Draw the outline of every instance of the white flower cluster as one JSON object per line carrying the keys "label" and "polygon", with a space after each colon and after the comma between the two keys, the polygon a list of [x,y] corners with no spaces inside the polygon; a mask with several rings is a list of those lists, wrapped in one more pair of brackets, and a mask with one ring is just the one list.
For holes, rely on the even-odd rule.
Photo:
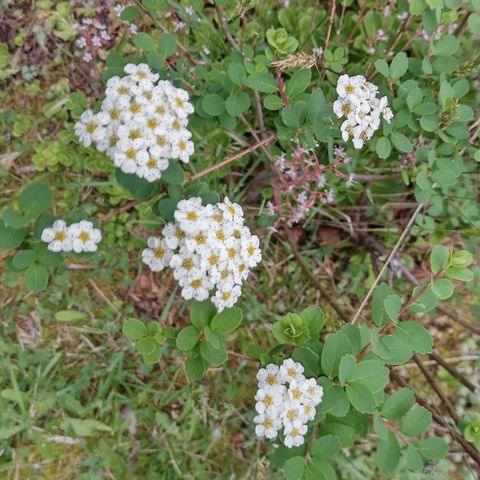
{"label": "white flower cluster", "polygon": [[284,429],[284,444],[289,448],[300,446],[304,443],[304,436],[307,431],[307,423],[315,418],[316,408],[321,402],[323,395],[323,388],[317,383],[315,378],[307,378],[303,375],[304,367],[299,363],[290,358],[283,361],[280,367],[274,364],[269,364],[264,368],[260,369],[257,374],[258,384],[258,390],[255,397],[256,403],[255,407],[258,415],[254,417],[256,436],[271,439],[275,439],[283,426]]}
{"label": "white flower cluster", "polygon": [[161,178],[162,172],[168,168],[170,159],[178,159],[187,164],[194,149],[191,134],[187,127],[189,114],[194,110],[187,91],[174,87],[170,81],[158,81],[159,75],[152,73],[147,64],[128,64],[123,68],[127,75],[123,77],[114,76],[108,80],[105,95],[100,112],[94,114],[90,109],[84,112],[75,126],[75,132],[83,145],[87,147],[95,143],[97,150],[106,153],[123,172],[133,174],[152,182]]}
{"label": "white flower cluster", "polygon": [[56,220],[50,228],[43,229],[41,236],[42,241],[48,243],[48,249],[54,252],[68,252],[73,251],[77,253],[86,252],[95,252],[97,249],[97,245],[101,240],[102,236],[100,230],[94,227],[90,221],[83,220],[78,223],[74,223],[67,227],[65,220]]}
{"label": "white flower cluster", "polygon": [[216,287],[216,293],[210,298],[219,312],[234,305],[241,294],[241,285],[247,278],[251,269],[261,261],[258,236],[251,234],[249,228],[245,226],[242,208],[225,197],[224,201],[216,204],[203,206],[200,197],[194,197],[189,199],[180,201],[174,214],[175,223],[169,223],[162,229],[163,239],[151,236],[148,240],[148,248],[142,251],[142,260],[153,271],[160,271],[169,265],[173,270],[174,277],[182,288],[182,296],[187,300],[193,299],[201,301],[209,298],[212,290]]}
{"label": "white flower cluster", "polygon": [[377,99],[378,87],[367,81],[363,75],[350,76],[346,74],[339,76],[336,89],[339,97],[334,103],[333,106],[334,113],[340,118],[345,117],[345,121],[341,125],[342,140],[346,141],[352,136],[353,145],[357,149],[361,149],[366,141],[371,138],[380,125],[380,116],[389,123],[393,117],[392,111],[388,105],[388,100],[386,96]]}

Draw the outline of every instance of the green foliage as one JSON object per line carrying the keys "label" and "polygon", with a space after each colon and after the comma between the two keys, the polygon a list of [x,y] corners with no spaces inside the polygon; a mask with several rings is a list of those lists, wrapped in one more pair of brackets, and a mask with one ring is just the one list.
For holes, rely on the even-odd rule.
{"label": "green foliage", "polygon": [[144,363],[149,364],[154,364],[159,361],[162,353],[162,348],[167,338],[171,337],[173,332],[172,332],[171,328],[164,329],[154,321],[150,321],[146,324],[135,318],[129,318],[124,324],[122,328],[122,333],[129,339],[135,341],[135,347],[137,352],[142,354]]}
{"label": "green foliage", "polygon": [[288,34],[285,28],[270,28],[266,33],[266,37],[269,45],[277,52],[283,55],[287,55],[293,53],[297,49],[298,45],[298,40]]}

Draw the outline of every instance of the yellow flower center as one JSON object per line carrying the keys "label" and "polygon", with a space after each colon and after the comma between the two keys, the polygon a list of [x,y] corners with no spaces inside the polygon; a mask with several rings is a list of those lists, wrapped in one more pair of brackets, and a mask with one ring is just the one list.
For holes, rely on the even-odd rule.
{"label": "yellow flower center", "polygon": [[290,369],[287,370],[287,372],[288,376],[292,377],[296,377],[297,375],[297,373],[295,369],[290,368]]}
{"label": "yellow flower center", "polygon": [[158,122],[154,118],[150,118],[147,120],[147,124],[148,128],[153,129],[154,129],[158,126]]}
{"label": "yellow flower center", "polygon": [[297,428],[293,428],[290,434],[293,437],[299,436],[300,434],[299,430]]}
{"label": "yellow flower center", "polygon": [[194,222],[198,220],[198,216],[196,212],[192,211],[189,211],[186,216],[187,220],[192,221]]}
{"label": "yellow flower center", "polygon": [[81,231],[78,238],[83,243],[87,243],[90,239],[90,234],[86,231]]}
{"label": "yellow flower center", "polygon": [[155,112],[160,115],[164,115],[166,112],[165,107],[161,105],[157,105],[155,109]]}
{"label": "yellow flower center", "polygon": [[186,145],[187,146],[185,141],[181,140],[180,140],[178,144],[178,147],[180,151],[184,151],[186,149]]}
{"label": "yellow flower center", "polygon": [[202,280],[200,279],[196,279],[191,282],[191,286],[196,289],[200,288],[202,285]]}
{"label": "yellow flower center", "polygon": [[343,103],[341,109],[343,114],[346,115],[350,114],[352,110],[350,103]]}
{"label": "yellow flower center", "polygon": [[180,123],[176,120],[175,119],[172,123],[172,128],[177,131],[181,129],[181,127]]}
{"label": "yellow flower center", "polygon": [[231,272],[227,269],[223,269],[225,270],[222,270],[221,275],[221,279],[224,279],[228,277],[230,273]]}
{"label": "yellow flower center", "polygon": [[131,140],[134,140],[139,138],[141,137],[141,133],[140,130],[136,129],[134,129],[129,131],[129,136],[127,137]]}
{"label": "yellow flower center", "polygon": [[111,119],[115,120],[119,118],[120,116],[120,110],[116,108],[112,108],[109,112]]}
{"label": "yellow flower center", "polygon": [[235,248],[228,248],[227,251],[229,258],[233,259],[236,255],[236,253],[237,253]]}
{"label": "yellow flower center", "polygon": [[229,299],[231,296],[231,292],[223,292],[222,295],[222,300],[225,301],[229,300]]}
{"label": "yellow flower center", "polygon": [[158,258],[163,258],[165,254],[165,249],[161,247],[159,247],[154,250],[155,257],[156,256]]}
{"label": "yellow flower center", "polygon": [[277,375],[273,374],[268,374],[266,378],[266,382],[270,385],[273,385],[277,383]]}
{"label": "yellow flower center", "polygon": [[176,238],[179,240],[181,240],[185,238],[185,232],[180,229],[177,228],[175,234]]}
{"label": "yellow flower center", "polygon": [[131,160],[135,160],[137,152],[136,151],[134,148],[129,148],[125,153],[127,159]]}
{"label": "yellow flower center", "polygon": [[292,421],[296,419],[297,415],[295,410],[291,409],[293,410],[288,410],[287,415],[288,420]]}
{"label": "yellow flower center", "polygon": [[117,90],[117,92],[121,95],[125,95],[129,93],[129,89],[125,86],[121,85]]}
{"label": "yellow flower center", "polygon": [[140,112],[142,107],[141,106],[141,105],[135,102],[132,102],[129,107],[129,109],[132,114],[136,114]]}
{"label": "yellow flower center", "polygon": [[236,212],[235,208],[231,206],[230,205],[227,209],[228,212],[232,215],[234,215]]}
{"label": "yellow flower center", "polygon": [[265,395],[264,400],[263,398],[263,403],[268,407],[272,406],[274,404],[273,397],[270,395]]}
{"label": "yellow flower center", "polygon": [[67,237],[64,231],[63,230],[61,231],[56,231],[55,234],[54,239],[58,241],[63,242]]}
{"label": "yellow flower center", "polygon": [[184,102],[180,97],[176,97],[175,100],[175,102],[178,107],[182,107],[184,106]]}
{"label": "yellow flower center", "polygon": [[136,72],[137,77],[141,79],[145,79],[147,76],[147,74],[143,71],[137,71],[137,74]]}
{"label": "yellow flower center", "polygon": [[184,259],[183,259],[182,263],[182,267],[188,270],[192,269],[194,265],[192,258],[188,257]]}
{"label": "yellow flower center", "polygon": [[203,233],[199,233],[195,238],[195,240],[199,245],[206,244],[207,238]]}
{"label": "yellow flower center", "polygon": [[146,164],[148,168],[153,169],[157,167],[157,161],[155,159],[151,158],[150,158]]}
{"label": "yellow flower center", "polygon": [[219,260],[219,257],[216,255],[212,254],[209,258],[209,264],[212,266],[217,265]]}
{"label": "yellow flower center", "polygon": [[302,395],[301,390],[297,388],[298,389],[296,389],[292,391],[292,395],[295,400],[299,400],[300,399]]}
{"label": "yellow flower center", "polygon": [[164,136],[157,136],[157,137],[156,141],[157,145],[161,146],[165,146],[166,142],[166,140]]}
{"label": "yellow flower center", "polygon": [[264,419],[263,424],[263,425],[265,429],[269,429],[273,427],[273,421],[269,418],[268,417]]}
{"label": "yellow flower center", "polygon": [[347,84],[347,86],[345,88],[345,92],[348,94],[353,94],[356,90],[355,86],[351,84]]}
{"label": "yellow flower center", "polygon": [[212,217],[212,219],[218,223],[222,221],[223,218],[221,214],[214,214]]}
{"label": "yellow flower center", "polygon": [[90,134],[91,134],[96,130],[97,126],[97,124],[95,122],[91,121],[86,126],[86,131]]}
{"label": "yellow flower center", "polygon": [[254,255],[255,251],[255,247],[253,245],[249,245],[247,249],[247,252],[250,257]]}
{"label": "yellow flower center", "polygon": [[226,237],[225,238],[225,234],[223,230],[220,230],[216,232],[216,236],[218,240],[224,241]]}

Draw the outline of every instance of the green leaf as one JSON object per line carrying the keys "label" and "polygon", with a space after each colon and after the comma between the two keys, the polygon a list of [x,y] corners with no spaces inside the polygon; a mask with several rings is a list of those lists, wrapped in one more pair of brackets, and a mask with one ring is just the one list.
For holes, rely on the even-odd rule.
{"label": "green leaf", "polygon": [[158,346],[155,340],[151,337],[143,337],[136,341],[136,350],[140,353],[144,355],[149,355],[153,354]]}
{"label": "green leaf", "polygon": [[440,245],[436,245],[433,249],[430,256],[430,263],[432,272],[435,276],[440,270],[442,270],[447,267],[449,260],[450,255],[448,249]]}
{"label": "green leaf", "polygon": [[162,179],[170,185],[181,185],[184,181],[185,178],[184,171],[179,161],[170,161],[168,168],[162,172]]}
{"label": "green leaf", "polygon": [[413,146],[410,140],[405,135],[398,132],[393,132],[391,135],[391,140],[395,148],[399,151],[404,153],[408,153],[413,151]]}
{"label": "green leaf", "polygon": [[460,46],[460,41],[453,35],[448,34],[443,36],[433,44],[432,49],[432,54],[435,56],[443,56],[454,55],[458,50]]}
{"label": "green leaf", "polygon": [[29,218],[24,217],[11,208],[4,209],[3,216],[6,227],[19,228],[26,227],[30,222]]}
{"label": "green leaf", "polygon": [[286,95],[291,99],[297,97],[305,91],[309,85],[311,80],[311,69],[300,69],[295,72],[290,79],[286,82],[285,89]]}
{"label": "green leaf", "polygon": [[[424,313],[430,311],[437,306],[438,300],[436,296],[429,290],[427,290],[419,297],[415,301],[409,308],[409,311],[416,313]],[[419,286],[414,288],[412,295],[415,296],[423,287]]]}
{"label": "green leaf", "polygon": [[143,356],[143,362],[146,364],[152,365],[157,363],[160,359],[161,355],[161,349],[160,345],[156,342],[154,349],[148,353],[144,353]]}
{"label": "green leaf", "polygon": [[390,65],[390,77],[394,79],[398,79],[406,73],[408,69],[408,59],[407,55],[403,52],[398,52],[394,57]]}
{"label": "green leaf", "polygon": [[424,463],[422,458],[419,454],[415,448],[413,444],[409,444],[407,448],[407,455],[406,453],[407,464],[409,468],[415,471],[419,471],[424,468]]}
{"label": "green leaf", "polygon": [[283,470],[287,480],[300,480],[304,474],[305,466],[305,461],[303,457],[299,456],[295,456],[288,459],[283,466]]}
{"label": "green leaf", "polygon": [[217,349],[220,348],[220,343],[219,339],[217,335],[211,331],[209,326],[205,326],[204,331],[205,338],[210,345],[211,345],[213,349]]}
{"label": "green leaf", "polygon": [[311,461],[306,467],[304,479],[307,480],[336,480],[337,478],[335,471],[331,464],[322,458],[317,456],[311,457]]}
{"label": "green leaf", "polygon": [[240,86],[245,82],[246,78],[246,72],[244,67],[241,63],[235,62],[233,62],[229,65],[228,70],[228,75],[230,79],[235,85]]}
{"label": "green leaf", "polygon": [[169,222],[174,222],[174,213],[176,209],[177,202],[168,197],[161,199],[158,203],[157,210],[161,217],[162,217]]}
{"label": "green leaf", "polygon": [[157,47],[156,43],[150,35],[144,32],[138,32],[134,38],[134,42],[137,48],[148,52],[152,52],[156,51]]}
{"label": "green leaf", "polygon": [[372,299],[372,317],[375,323],[379,327],[383,327],[388,321],[388,317],[385,310],[384,302],[386,298],[394,293],[392,289],[385,283],[382,282],[375,290]]}
{"label": "green leaf", "polygon": [[97,420],[93,419],[82,419],[70,418],[68,421],[73,429],[76,435],[82,437],[86,437],[90,436],[97,435],[99,431],[110,432],[113,430],[110,427],[103,423]]}
{"label": "green leaf", "polygon": [[245,84],[249,87],[260,92],[265,93],[274,93],[278,90],[278,86],[274,76],[267,72],[258,72],[252,74],[246,79]]}
{"label": "green leaf", "polygon": [[189,351],[193,349],[197,343],[200,336],[200,332],[193,326],[187,326],[179,332],[176,340],[176,344],[177,348],[183,351]]}
{"label": "green leaf", "polygon": [[134,6],[129,6],[124,8],[121,14],[121,19],[124,21],[128,22],[132,22],[136,17],[138,13],[138,9]]}
{"label": "green leaf", "polygon": [[401,429],[402,433],[408,436],[418,436],[422,434],[430,425],[432,421],[432,413],[425,408],[420,406],[409,411],[403,419],[401,423]]}
{"label": "green leaf", "polygon": [[385,474],[391,472],[395,470],[399,462],[400,458],[400,447],[398,442],[394,434],[390,431],[388,431],[386,439],[383,439],[378,442],[378,446],[375,455],[375,460],[381,472]]}
{"label": "green leaf", "polygon": [[45,247],[36,250],[36,261],[48,267],[55,267],[63,264],[64,260],[62,254],[60,253],[50,251]]}
{"label": "green leaf", "polygon": [[48,185],[40,183],[31,183],[19,194],[19,204],[24,214],[29,217],[36,217],[47,211],[51,204],[52,200],[52,193],[51,189]]}
{"label": "green leaf", "polygon": [[341,358],[339,369],[339,379],[342,386],[344,386],[352,375],[354,371],[356,363],[354,355],[348,354]]}
{"label": "green leaf", "polygon": [[202,107],[207,114],[213,116],[219,116],[225,113],[225,100],[219,95],[214,93],[212,94],[208,94],[203,98],[202,103]]}
{"label": "green leaf", "polygon": [[439,279],[434,281],[433,281],[431,285],[431,289],[435,296],[441,300],[444,300],[449,298],[453,295],[454,291],[454,287],[451,281],[447,279]]}
{"label": "green leaf", "polygon": [[32,264],[25,272],[25,284],[26,288],[34,292],[38,292],[44,290],[48,284],[48,280],[49,276],[47,270],[43,266],[36,264]]}
{"label": "green leaf", "polygon": [[283,108],[282,111],[282,118],[285,125],[290,128],[295,129],[299,128],[300,127],[300,123],[298,118],[294,110],[287,108]]}
{"label": "green leaf", "polygon": [[380,360],[366,360],[364,359],[356,364],[355,368],[348,381],[360,383],[373,393],[376,393],[383,390],[388,383],[389,379],[389,371],[384,362]]}
{"label": "green leaf", "polygon": [[190,307],[190,322],[201,332],[207,324],[208,325],[216,313],[215,305],[208,299],[203,301],[199,301],[193,300]]}
{"label": "green leaf", "polygon": [[391,151],[392,148],[390,140],[386,137],[382,137],[377,140],[376,145],[376,152],[379,157],[383,159],[389,158]]}
{"label": "green leaf", "polygon": [[468,18],[468,25],[470,32],[474,35],[480,35],[480,15],[476,13],[471,13]]}
{"label": "green leaf", "polygon": [[23,270],[29,267],[36,259],[36,255],[34,251],[30,250],[25,250],[19,252],[15,254],[12,260],[13,267],[18,270]]}
{"label": "green leaf", "polygon": [[338,370],[341,359],[344,355],[354,353],[352,345],[348,337],[342,333],[338,332],[329,335],[324,345],[321,357],[321,364],[323,371],[330,377],[338,376]]}
{"label": "green leaf", "polygon": [[409,388],[403,388],[388,396],[382,406],[382,414],[386,419],[393,420],[397,419],[403,416],[410,410],[413,405],[415,401],[415,395]]}
{"label": "green leaf", "polygon": [[243,313],[241,309],[237,307],[224,309],[221,313],[215,315],[212,320],[210,326],[212,331],[217,334],[224,336],[228,335],[231,332],[236,329],[241,322],[243,318]]}
{"label": "green leaf", "polygon": [[406,347],[410,348],[419,353],[424,354],[431,353],[433,348],[433,340],[430,334],[423,326],[416,322],[410,321],[400,321],[395,328],[395,335],[399,340],[403,342]]}
{"label": "green leaf", "polygon": [[271,94],[272,95],[267,95],[264,99],[264,105],[266,109],[275,111],[276,110],[280,110],[283,106],[283,102],[281,98],[277,95]]}
{"label": "green leaf", "polygon": [[201,379],[206,371],[206,367],[204,359],[200,356],[195,357],[191,357],[187,359],[186,366],[186,371],[188,376],[191,381],[197,381]]}
{"label": "green leaf", "polygon": [[384,301],[384,305],[385,311],[390,319],[395,322],[398,320],[398,313],[400,312],[402,304],[401,298],[394,294],[388,295]]}
{"label": "green leaf", "polygon": [[373,413],[375,409],[375,400],[374,396],[369,389],[365,387],[362,383],[356,382],[350,382],[346,387],[346,392],[350,402],[354,408],[363,413]]}
{"label": "green leaf", "polygon": [[164,60],[171,56],[175,54],[177,47],[177,43],[176,39],[174,35],[167,33],[165,33],[160,36],[158,43],[158,50],[160,55]]}
{"label": "green leaf", "polygon": [[128,338],[133,340],[137,340],[147,335],[147,328],[143,322],[135,318],[129,318],[124,324],[122,330],[123,335]]}
{"label": "green leaf", "polygon": [[216,366],[223,364],[227,360],[228,356],[227,352],[224,345],[220,343],[220,348],[215,349],[207,342],[205,341],[200,343],[200,352],[203,358],[211,365]]}
{"label": "green leaf", "polygon": [[66,322],[74,322],[84,320],[86,320],[88,317],[86,313],[81,311],[69,310],[61,310],[55,314],[55,318],[57,321]]}
{"label": "green leaf", "polygon": [[144,200],[151,197],[157,192],[159,188],[156,183],[151,183],[142,178],[141,178],[134,174],[130,174],[124,173],[121,169],[117,168],[115,171],[115,177],[120,186],[129,192],[131,196],[135,199],[140,200]]}
{"label": "green leaf", "polygon": [[386,61],[382,59],[378,59],[374,64],[376,69],[379,73],[385,77],[389,77],[390,75],[390,69],[387,62]]}
{"label": "green leaf", "polygon": [[247,111],[250,107],[251,103],[249,95],[245,92],[241,92],[237,94],[233,94],[228,97],[225,103],[225,108],[228,114],[235,117],[240,115]]}
{"label": "green leaf", "polygon": [[318,376],[320,372],[320,358],[319,354],[310,347],[309,344],[296,347],[292,354],[292,358],[296,361],[301,363],[305,369],[305,374],[307,377]]}
{"label": "green leaf", "polygon": [[449,449],[447,442],[443,439],[439,437],[432,437],[421,441],[417,443],[416,447],[421,456],[428,460],[436,461],[442,458],[447,455]]}
{"label": "green leaf", "polygon": [[467,268],[457,268],[449,267],[445,272],[445,276],[451,279],[467,282],[473,280],[474,276],[473,272]]}
{"label": "green leaf", "polygon": [[308,327],[311,339],[317,338],[324,324],[325,320],[324,311],[323,313],[322,309],[316,306],[311,306],[304,309],[300,314],[301,319],[302,317],[303,323]]}
{"label": "green leaf", "polygon": [[473,261],[473,257],[472,253],[466,250],[460,250],[453,253],[451,261],[451,266],[457,268],[465,268],[469,266],[470,266]]}
{"label": "green leaf", "polygon": [[332,435],[325,435],[320,437],[313,443],[311,447],[310,452],[312,456],[316,456],[328,460],[333,459],[340,451],[342,447],[338,438]]}

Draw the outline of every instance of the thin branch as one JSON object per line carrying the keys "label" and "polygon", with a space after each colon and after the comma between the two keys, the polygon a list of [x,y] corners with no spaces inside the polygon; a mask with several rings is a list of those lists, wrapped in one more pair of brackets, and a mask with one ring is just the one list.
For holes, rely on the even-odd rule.
{"label": "thin branch", "polygon": [[450,401],[446,396],[441,389],[437,384],[434,378],[416,353],[413,353],[412,359],[418,366],[423,375],[429,384],[443,403],[446,409],[456,424],[458,424],[459,418],[453,406]]}
{"label": "thin branch", "polygon": [[268,144],[276,138],[276,134],[271,134],[271,135],[253,145],[246,149],[230,157],[228,157],[219,163],[205,169],[187,178],[184,183],[189,183],[198,179],[208,174],[218,170],[228,164],[243,157]]}
{"label": "thin branch", "polygon": [[331,8],[328,21],[327,34],[325,42],[324,51],[328,49],[330,41],[331,35],[334,19],[336,8],[336,0],[332,0]]}
{"label": "thin branch", "polygon": [[[435,352],[432,352],[429,356],[432,360],[440,365],[462,384],[471,391],[475,393],[477,389],[465,376],[454,367],[450,364],[452,359],[443,359],[442,357]],[[459,357],[459,359],[454,359],[452,360],[461,361],[469,357]],[[477,356],[474,356],[475,360],[479,358],[478,354]],[[428,364],[424,361],[424,365]]]}
{"label": "thin branch", "polygon": [[381,270],[368,292],[361,304],[354,317],[350,323],[355,324],[359,318],[361,313],[368,302],[375,289],[379,283],[384,273],[410,231],[411,226],[412,227],[416,217],[423,207],[425,203],[420,203],[412,215],[405,229],[402,234],[399,238],[395,246],[389,255]]}

